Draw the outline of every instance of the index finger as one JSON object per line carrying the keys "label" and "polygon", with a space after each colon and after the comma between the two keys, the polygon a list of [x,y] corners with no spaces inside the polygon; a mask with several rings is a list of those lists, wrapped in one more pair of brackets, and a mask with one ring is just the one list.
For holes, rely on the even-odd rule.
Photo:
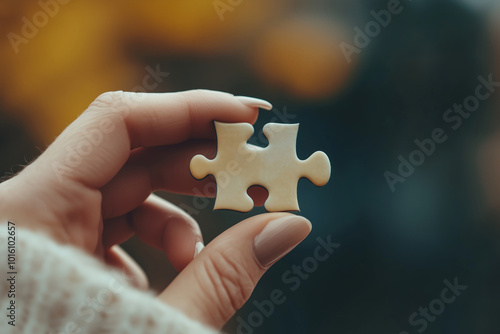
{"label": "index finger", "polygon": [[182,142],[192,138],[210,138],[216,136],[212,121],[254,123],[258,114],[258,107],[272,109],[271,105],[266,101],[245,97],[236,97],[227,93],[203,90],[196,90],[176,93],[140,93],[118,92],[105,93],[96,99],[83,114],[62,133],[40,158],[28,167],[45,179],[72,180],[95,189],[102,188],[120,169],[129,157],[131,150],[135,148],[168,145]]}

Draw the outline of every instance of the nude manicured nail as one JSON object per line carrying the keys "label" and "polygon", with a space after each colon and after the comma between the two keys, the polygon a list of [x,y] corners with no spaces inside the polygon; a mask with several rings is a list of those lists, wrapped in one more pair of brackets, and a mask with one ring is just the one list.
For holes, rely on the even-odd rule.
{"label": "nude manicured nail", "polygon": [[311,230],[312,226],[308,219],[298,216],[284,216],[268,223],[260,233],[254,238],[253,248],[254,254],[261,267],[266,268],[285,255],[297,245],[308,235]]}
{"label": "nude manicured nail", "polygon": [[250,97],[242,96],[236,96],[235,98],[240,102],[250,107],[256,107],[268,110],[272,110],[272,105],[267,101],[260,99]]}

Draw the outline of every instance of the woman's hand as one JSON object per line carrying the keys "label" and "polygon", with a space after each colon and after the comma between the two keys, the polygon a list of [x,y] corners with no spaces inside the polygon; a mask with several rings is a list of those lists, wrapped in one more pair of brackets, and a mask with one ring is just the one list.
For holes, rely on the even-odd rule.
{"label": "woman's hand", "polygon": [[[271,105],[265,101],[210,91],[187,91],[189,92],[155,94],[118,92],[106,93],[97,98],[83,114],[63,132],[41,156],[18,175],[0,184],[0,220],[11,220],[21,227],[44,232],[60,243],[71,244],[113,265],[124,269],[138,287],[147,288],[147,279],[137,264],[117,246],[135,234],[146,243],[164,250],[169,260],[181,273],[160,295],[161,299],[199,321],[219,329],[249,297],[259,279],[268,267],[298,244],[309,232],[312,226],[306,219],[286,213],[266,214],[253,217],[229,229],[217,238],[193,260],[202,247],[202,237],[198,224],[183,211],[151,193],[160,190],[194,195],[211,180],[196,181],[189,173],[190,158],[199,153],[212,157],[216,150],[213,120],[225,122],[255,122],[259,108],[271,109]],[[254,198],[258,204],[263,202],[263,194],[257,194]]]}

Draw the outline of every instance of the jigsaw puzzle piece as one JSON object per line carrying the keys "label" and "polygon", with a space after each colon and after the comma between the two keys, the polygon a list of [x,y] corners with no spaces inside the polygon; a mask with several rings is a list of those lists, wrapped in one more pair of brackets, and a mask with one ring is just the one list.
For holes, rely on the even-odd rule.
{"label": "jigsaw puzzle piece", "polygon": [[[303,177],[307,178],[317,186],[321,186],[326,184],[330,177],[330,163],[328,158],[324,152],[316,152],[305,160],[301,160],[297,157],[296,150],[296,142],[299,124],[282,124],[270,123],[265,125],[263,131],[269,141],[269,146],[267,147],[268,175],[265,186],[269,193],[269,197],[265,204],[266,211],[299,211],[299,207],[297,195],[297,188],[298,180]],[[268,169],[274,169],[274,171]]]}
{"label": "jigsaw puzzle piece", "polygon": [[216,121],[215,125],[217,136],[217,150],[218,154],[230,156],[234,158],[239,154],[245,154],[240,150],[246,146],[248,141],[254,132],[253,126],[248,123],[222,123]]}
{"label": "jigsaw puzzle piece", "polygon": [[219,209],[227,209],[236,210],[242,212],[248,212],[254,207],[254,203],[251,197],[247,193],[247,189],[251,186],[247,183],[243,183],[241,179],[237,178],[231,178],[227,183],[219,184],[219,181],[217,181],[217,194],[215,203],[214,210]]}
{"label": "jigsaw puzzle piece", "polygon": [[197,155],[192,158],[192,159],[190,163],[190,170],[193,177],[199,180],[200,180],[211,174],[213,163],[214,165],[213,160],[208,159],[202,155]]}
{"label": "jigsaw puzzle piece", "polygon": [[259,165],[265,166],[261,174],[258,178],[260,184],[268,190],[269,195],[264,205],[267,211],[271,212],[278,211],[298,211],[297,186],[298,177],[296,176],[300,171],[297,164],[296,147],[296,141],[299,124],[286,124],[268,123],[263,127],[263,132],[270,143],[261,154],[262,161]]}
{"label": "jigsaw puzzle piece", "polygon": [[296,155],[292,159],[287,161],[288,168],[281,172],[279,176],[273,180],[272,184],[266,187],[269,192],[269,197],[265,204],[266,210],[270,212],[277,211],[300,211],[297,195],[297,190],[298,180],[303,177],[308,179],[317,186],[322,186],[326,184],[330,178],[331,168],[329,159],[325,153],[318,151],[305,160],[298,159]]}
{"label": "jigsaw puzzle piece", "polygon": [[[288,174],[288,178],[295,178],[296,176],[308,178],[312,183],[318,186],[324,186],[329,181],[331,172],[331,167],[329,158],[324,152],[318,151],[312,154],[307,160],[299,160],[296,153],[296,142],[299,124],[285,124],[269,123],[264,126],[264,133],[269,141],[269,148],[272,152],[272,156],[278,156],[285,166]],[[275,162],[274,166],[278,166]]]}
{"label": "jigsaw puzzle piece", "polygon": [[270,212],[277,211],[300,211],[297,195],[297,190],[298,180],[303,177],[308,179],[317,186],[324,186],[329,180],[331,171],[330,160],[324,152],[317,151],[306,160],[299,160],[296,155],[287,159],[283,157],[284,165],[283,170],[271,180],[267,181],[270,183],[266,187],[269,193],[269,197],[265,203],[266,210]]}
{"label": "jigsaw puzzle piece", "polygon": [[[290,124],[268,123],[263,128],[263,132],[270,143],[266,149],[270,151],[273,156],[279,156],[278,160],[287,163],[292,162],[294,157],[296,159],[296,143],[299,124]],[[275,164],[269,163],[271,166]]]}
{"label": "jigsaw puzzle piece", "polygon": [[254,131],[252,125],[247,123],[240,123],[230,124],[215,122],[218,146],[216,156],[212,161],[201,155],[197,155],[191,160],[190,169],[193,176],[197,179],[202,179],[208,175],[212,175],[216,178],[217,189],[216,200],[214,209],[231,209],[246,212],[251,210],[254,205],[253,201],[246,191],[251,186],[242,175],[245,172],[243,168],[246,164],[245,160],[254,160],[254,150],[246,144]]}
{"label": "jigsaw puzzle piece", "polygon": [[308,159],[300,161],[301,169],[301,177],[304,177],[308,179],[317,186],[323,186],[327,184],[330,178],[331,174],[331,166],[330,161],[327,155],[324,152],[318,151],[311,155]]}
{"label": "jigsaw puzzle piece", "polygon": [[247,212],[251,210],[254,205],[253,201],[246,191],[251,186],[246,183],[242,183],[242,179],[230,174],[230,172],[235,168],[226,164],[224,169],[220,169],[221,162],[215,160],[210,160],[201,155],[196,155],[191,162],[191,172],[194,177],[198,179],[202,179],[208,175],[212,175],[215,177],[217,189],[214,209],[231,209],[243,212]]}
{"label": "jigsaw puzzle piece", "polygon": [[297,195],[297,187],[298,179],[285,177],[277,180],[271,185],[266,187],[268,190],[269,195],[264,205],[266,210],[269,212],[292,211],[299,211],[299,207]]}
{"label": "jigsaw puzzle piece", "polygon": [[226,123],[215,122],[217,137],[217,152],[216,156],[212,161],[201,155],[197,155],[193,157],[190,163],[190,170],[193,176],[197,179],[202,179],[211,173],[217,180],[217,174],[221,174],[228,167],[228,163],[237,158],[238,155],[245,154],[245,147],[246,143],[253,133],[253,128],[251,124],[245,123],[226,124]]}
{"label": "jigsaw puzzle piece", "polygon": [[327,183],[330,177],[330,161],[324,152],[316,152],[304,161],[297,158],[296,151],[296,141],[299,124],[282,124],[270,123],[265,125],[263,131],[269,141],[269,145],[264,148],[248,144],[248,140],[253,133],[253,126],[247,123],[228,124],[215,122],[217,132],[218,148],[216,159],[210,160],[200,155],[195,156],[192,160],[190,166],[193,176],[198,179],[203,178],[209,174],[213,174],[217,182],[217,194],[215,209],[231,209],[246,212],[253,208],[253,201],[247,194],[248,188],[253,185],[259,185],[267,189],[269,196],[265,203],[266,211],[299,211],[297,196],[297,186],[299,178],[306,177],[316,185],[321,186]]}

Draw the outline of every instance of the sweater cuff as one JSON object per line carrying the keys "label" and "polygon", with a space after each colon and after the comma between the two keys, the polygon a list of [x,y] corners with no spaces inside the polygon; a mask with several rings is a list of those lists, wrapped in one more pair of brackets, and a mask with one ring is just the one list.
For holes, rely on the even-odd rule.
{"label": "sweater cuff", "polygon": [[57,334],[90,333],[163,333],[185,333],[212,334],[217,332],[189,318],[179,311],[161,302],[150,292],[139,291],[128,283],[126,275],[114,268],[108,266],[80,250],[71,246],[58,244],[43,234],[30,231],[8,222],[0,224],[0,261],[0,270],[6,277],[0,285],[0,305],[4,319],[0,323],[0,333],[53,333]]}

